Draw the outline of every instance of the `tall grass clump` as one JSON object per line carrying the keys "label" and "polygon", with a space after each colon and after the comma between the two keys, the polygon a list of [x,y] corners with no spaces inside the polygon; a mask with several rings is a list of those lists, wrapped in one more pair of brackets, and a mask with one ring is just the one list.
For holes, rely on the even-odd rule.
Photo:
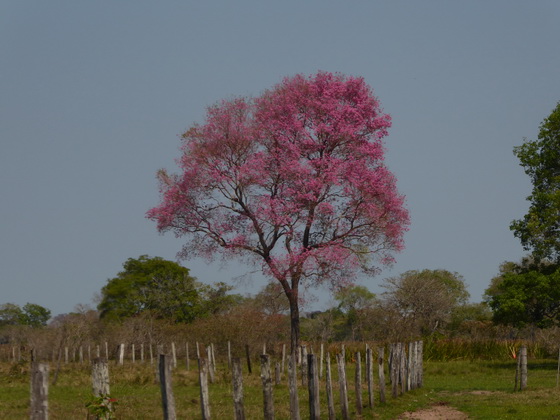
{"label": "tall grass clump", "polygon": [[433,338],[424,341],[424,354],[425,360],[436,361],[443,361],[466,360],[470,361],[479,360],[507,361],[513,359],[522,345],[527,346],[529,356],[535,358],[541,359],[554,356],[537,342],[528,342],[524,340],[507,340],[485,339],[476,340]]}

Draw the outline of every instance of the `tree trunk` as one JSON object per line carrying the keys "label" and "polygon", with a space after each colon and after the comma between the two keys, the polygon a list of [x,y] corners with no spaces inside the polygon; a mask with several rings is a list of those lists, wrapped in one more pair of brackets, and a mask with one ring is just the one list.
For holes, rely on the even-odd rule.
{"label": "tree trunk", "polygon": [[300,328],[299,309],[297,291],[292,289],[291,293],[288,294],[288,298],[290,306],[290,313],[291,335],[291,354],[295,355],[298,348],[299,348],[300,336]]}

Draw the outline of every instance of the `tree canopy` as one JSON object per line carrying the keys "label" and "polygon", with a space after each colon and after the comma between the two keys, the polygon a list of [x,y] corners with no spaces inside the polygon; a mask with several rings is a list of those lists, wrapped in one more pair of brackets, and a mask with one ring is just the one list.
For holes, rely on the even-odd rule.
{"label": "tree canopy", "polygon": [[31,303],[27,303],[22,307],[12,303],[7,303],[0,305],[0,326],[13,325],[26,325],[34,328],[44,326],[46,325],[51,316],[51,311],[48,309],[40,305]]}
{"label": "tree canopy", "polygon": [[532,250],[534,256],[539,259],[549,258],[560,261],[560,101],[553,111],[541,124],[538,140],[528,141],[514,149],[514,153],[519,159],[526,173],[531,179],[533,186],[531,194],[527,199],[532,204],[523,219],[515,220],[511,223],[510,228],[519,239],[526,250]]}
{"label": "tree canopy", "polygon": [[113,320],[136,316],[143,312],[149,312],[157,318],[166,318],[181,322],[189,322],[205,313],[212,312],[218,309],[211,305],[205,297],[211,294],[215,295],[214,304],[219,306],[217,299],[224,299],[224,295],[230,289],[226,286],[216,289],[201,284],[189,275],[188,269],[174,262],[158,257],[150,257],[142,254],[138,259],[130,258],[122,265],[124,269],[115,277],[108,280],[101,292],[101,301],[98,306],[102,318]]}
{"label": "tree canopy", "polygon": [[409,221],[403,198],[397,191],[395,178],[383,163],[383,140],[391,123],[390,116],[382,112],[378,101],[362,78],[320,72],[310,77],[299,75],[286,78],[279,84],[256,98],[240,98],[222,101],[208,109],[205,122],[189,129],[183,136],[183,153],[179,162],[182,172],[176,176],[163,170],[159,172],[162,199],[161,204],[147,212],[148,217],[156,221],[161,232],[171,231],[187,240],[182,252],[182,257],[197,256],[212,257],[217,254],[246,258],[261,264],[265,273],[279,282],[290,303],[292,351],[299,343],[299,288],[302,280],[313,284],[329,281],[336,283],[348,282],[357,270],[375,271],[378,265],[392,261],[393,252],[403,249],[403,236]]}
{"label": "tree canopy", "polygon": [[382,295],[384,304],[390,311],[396,313],[403,328],[423,334],[433,333],[450,321],[453,310],[468,301],[469,295],[463,278],[457,273],[453,273],[446,270],[426,270],[415,270],[407,271],[399,276],[386,279],[382,286],[387,290]]}
{"label": "tree canopy", "polygon": [[544,262],[536,262],[531,258],[526,258],[520,263],[507,262],[502,264],[500,268],[500,274],[494,278],[485,293],[485,298],[493,312],[493,320],[497,323],[512,325],[518,327],[530,326],[537,327],[549,327],[555,325],[560,325],[560,266]]}

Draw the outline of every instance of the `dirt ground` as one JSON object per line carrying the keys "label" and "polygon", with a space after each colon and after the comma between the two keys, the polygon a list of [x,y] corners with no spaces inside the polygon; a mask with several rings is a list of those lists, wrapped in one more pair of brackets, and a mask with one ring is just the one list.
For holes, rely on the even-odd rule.
{"label": "dirt ground", "polygon": [[399,419],[431,420],[464,420],[469,418],[466,414],[446,405],[438,405],[432,407],[428,409],[421,410],[414,412],[408,412],[403,414]]}

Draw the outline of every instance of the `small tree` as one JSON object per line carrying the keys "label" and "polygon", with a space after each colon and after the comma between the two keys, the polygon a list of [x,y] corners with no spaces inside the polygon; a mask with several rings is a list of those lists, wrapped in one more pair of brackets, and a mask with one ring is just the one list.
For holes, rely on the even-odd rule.
{"label": "small tree", "polygon": [[21,324],[21,321],[23,316],[23,312],[20,306],[12,303],[5,303],[0,305],[0,326],[17,325]]}
{"label": "small tree", "polygon": [[531,180],[533,187],[532,193],[527,199],[531,204],[528,212],[523,219],[513,221],[509,227],[520,240],[525,250],[533,250],[533,256],[539,259],[550,259],[560,261],[560,101],[553,111],[541,124],[538,140],[534,141],[528,141],[513,150]]}
{"label": "small tree", "polygon": [[179,162],[181,175],[171,175],[162,169],[159,174],[162,196],[162,203],[148,212],[148,217],[158,222],[159,231],[172,231],[178,236],[189,238],[182,252],[182,257],[201,256],[211,258],[219,252],[224,256],[236,256],[260,262],[265,273],[279,282],[290,304],[292,352],[299,343],[299,304],[301,283],[316,284],[328,281],[337,284],[348,282],[359,268],[372,273],[380,264],[391,263],[393,252],[403,249],[403,235],[409,222],[402,198],[397,192],[395,178],[383,163],[383,139],[390,125],[390,117],[382,112],[378,102],[363,79],[321,72],[311,77],[298,75],[284,79],[282,83],[255,99],[232,99],[208,108],[205,124],[192,126],[183,136],[183,154]]}
{"label": "small tree", "polygon": [[335,299],[339,302],[338,309],[344,313],[345,317],[345,330],[351,333],[349,338],[353,340],[359,339],[364,340],[362,332],[365,328],[363,328],[372,322],[369,318],[372,308],[378,304],[376,295],[363,286],[349,286],[340,289],[335,295]]}
{"label": "small tree", "polygon": [[47,323],[51,316],[51,311],[43,306],[37,304],[27,303],[22,308],[23,312],[22,316],[21,323],[35,328],[40,327],[46,326]]}
{"label": "small tree", "polygon": [[130,258],[122,265],[124,269],[114,278],[108,280],[101,292],[101,301],[98,306],[102,318],[111,319],[121,319],[138,315],[143,312],[150,312],[157,318],[168,318],[183,322],[191,321],[200,313],[199,283],[189,275],[189,270],[174,262],[165,260],[159,257],[150,257],[142,254],[138,259]]}
{"label": "small tree", "polygon": [[543,261],[536,262],[533,258],[525,258],[518,264],[511,262],[503,263],[500,268],[500,274],[492,280],[490,285],[485,292],[485,299],[493,312],[493,320],[497,323],[520,327],[531,326],[533,331],[537,327],[548,327],[560,325],[560,266]]}
{"label": "small tree", "polygon": [[26,303],[23,308],[18,305],[11,303],[7,303],[0,305],[0,326],[7,325],[25,325],[36,328],[46,326],[47,322],[50,318],[51,314],[50,310],[38,304]]}
{"label": "small tree", "polygon": [[463,278],[457,273],[453,273],[446,270],[412,270],[404,273],[399,276],[386,279],[383,286],[387,291],[382,295],[384,305],[389,311],[394,313],[403,331],[407,330],[409,334],[430,334],[443,327],[451,320],[452,311],[458,306],[466,303],[469,297]]}

